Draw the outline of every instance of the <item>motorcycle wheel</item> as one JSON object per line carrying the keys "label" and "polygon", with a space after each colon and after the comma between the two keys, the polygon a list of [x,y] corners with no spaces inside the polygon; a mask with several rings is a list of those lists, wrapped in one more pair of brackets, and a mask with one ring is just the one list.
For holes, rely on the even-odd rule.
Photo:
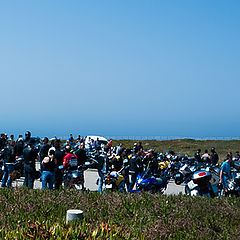
{"label": "motorcycle wheel", "polygon": [[71,185],[70,181],[65,181],[63,182],[64,184],[64,188],[71,188],[72,184]]}
{"label": "motorcycle wheel", "polygon": [[183,181],[179,179],[175,179],[175,184],[178,185],[182,184]]}
{"label": "motorcycle wheel", "polygon": [[1,169],[0,172],[0,180],[2,180],[4,173]]}

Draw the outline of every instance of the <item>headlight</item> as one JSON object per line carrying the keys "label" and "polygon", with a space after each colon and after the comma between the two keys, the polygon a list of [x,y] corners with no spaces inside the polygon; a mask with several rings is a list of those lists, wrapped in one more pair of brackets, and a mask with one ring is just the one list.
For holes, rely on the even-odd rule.
{"label": "headlight", "polygon": [[234,190],[234,183],[232,182],[230,182],[228,186],[229,190],[232,190],[230,191]]}

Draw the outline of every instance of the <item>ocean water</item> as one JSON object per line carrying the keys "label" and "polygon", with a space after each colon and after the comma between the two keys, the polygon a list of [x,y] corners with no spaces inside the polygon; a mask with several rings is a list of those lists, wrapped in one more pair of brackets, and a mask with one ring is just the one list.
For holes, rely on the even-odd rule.
{"label": "ocean water", "polygon": [[103,136],[108,139],[121,140],[163,140],[161,141],[168,140],[185,139],[203,140],[240,140],[240,137],[212,137],[214,136],[208,137],[204,137],[206,136],[201,137],[197,137],[187,136],[183,137],[177,136]]}

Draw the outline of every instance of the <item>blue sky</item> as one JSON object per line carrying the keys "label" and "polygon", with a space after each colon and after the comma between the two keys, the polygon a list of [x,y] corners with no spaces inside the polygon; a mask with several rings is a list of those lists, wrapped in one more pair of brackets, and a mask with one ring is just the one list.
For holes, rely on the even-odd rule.
{"label": "blue sky", "polygon": [[0,120],[1,132],[20,134],[30,129],[34,135],[65,136],[71,132],[75,135],[99,134],[104,135],[209,136],[240,136],[239,124],[240,112],[238,108],[240,84],[239,78],[240,34],[240,1],[178,1],[142,0],[122,1],[104,1],[56,0],[48,1],[14,0],[0,2],[0,42],[1,116]]}

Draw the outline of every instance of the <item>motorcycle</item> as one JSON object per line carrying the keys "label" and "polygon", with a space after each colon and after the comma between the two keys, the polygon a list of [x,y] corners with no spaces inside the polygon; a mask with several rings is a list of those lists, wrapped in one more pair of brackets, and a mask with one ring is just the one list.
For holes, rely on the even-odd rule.
{"label": "motorcycle", "polygon": [[179,172],[179,168],[180,169],[182,164],[180,164],[182,163],[178,161],[177,157],[173,158],[175,159],[172,159],[168,165],[168,171],[172,179],[175,179],[176,174]]}
{"label": "motorcycle", "polygon": [[235,196],[240,197],[240,174],[237,169],[233,169],[231,172],[231,178],[225,181],[225,182],[221,191],[221,195],[230,196]]}
{"label": "motorcycle", "polygon": [[161,175],[157,176],[153,176],[150,169],[148,167],[142,174],[138,174],[136,181],[136,190],[137,192],[144,191],[148,191],[154,193],[158,192],[161,193],[163,193],[165,189],[166,190],[168,182],[169,182],[170,178],[170,176],[167,171],[163,172]]}
{"label": "motorcycle", "polygon": [[193,173],[191,177],[189,182],[185,185],[185,192],[187,195],[194,196],[214,197],[218,195],[218,187],[215,185],[210,183],[212,176],[211,172],[203,168],[201,168],[201,169],[194,172]]}
{"label": "motorcycle", "polygon": [[188,182],[190,177],[191,177],[193,172],[196,171],[196,166],[192,165],[194,166],[189,166],[189,165],[185,163],[182,167],[180,167],[179,171],[176,173],[174,178],[175,180],[175,184],[178,185],[179,185],[185,182],[186,183]]}
{"label": "motorcycle", "polygon": [[124,169],[121,169],[121,170],[117,172],[118,171],[114,171],[107,173],[104,177],[104,188],[105,190],[109,190],[113,191],[114,190],[118,190],[123,193],[126,192],[125,183],[125,179],[121,172]]}
{"label": "motorcycle", "polygon": [[[75,187],[77,190],[86,190],[84,189],[83,189],[84,179],[84,172],[88,167],[90,163],[88,163],[88,162],[80,166],[78,166],[78,162],[76,158],[72,159],[68,162],[68,169],[64,171],[63,176],[63,181],[64,187],[69,188]],[[61,170],[63,170],[63,165],[59,166],[60,171]]]}
{"label": "motorcycle", "polygon": [[24,161],[23,156],[16,156],[15,161],[15,171],[16,169],[19,173],[20,177],[23,177],[24,175]]}

